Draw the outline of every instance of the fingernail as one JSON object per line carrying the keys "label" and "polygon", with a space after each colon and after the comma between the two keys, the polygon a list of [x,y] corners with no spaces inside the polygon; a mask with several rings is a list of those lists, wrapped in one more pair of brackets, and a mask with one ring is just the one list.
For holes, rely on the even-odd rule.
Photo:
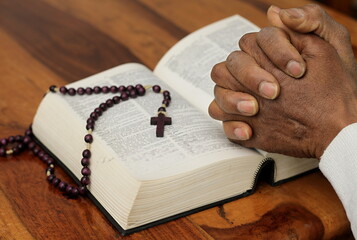
{"label": "fingernail", "polygon": [[279,13],[281,9],[278,7],[274,5],[271,5],[270,8],[272,11],[278,14],[279,14]]}
{"label": "fingernail", "polygon": [[304,11],[302,9],[296,8],[291,8],[287,9],[284,9],[280,10],[282,11],[288,15],[289,17],[294,18],[302,18],[304,15]]}
{"label": "fingernail", "polygon": [[275,99],[278,93],[278,88],[276,84],[269,82],[264,81],[260,83],[259,87],[259,91],[261,95],[267,98],[271,99]]}
{"label": "fingernail", "polygon": [[304,67],[298,62],[294,60],[290,60],[287,65],[287,72],[292,76],[297,78],[301,77],[304,73]]}
{"label": "fingernail", "polygon": [[237,139],[240,140],[247,140],[249,139],[249,135],[247,129],[245,128],[241,128],[243,127],[234,129],[234,133]]}
{"label": "fingernail", "polygon": [[243,100],[244,101],[239,101],[237,104],[237,108],[239,112],[244,113],[251,115],[255,114],[257,110],[257,107],[255,101]]}

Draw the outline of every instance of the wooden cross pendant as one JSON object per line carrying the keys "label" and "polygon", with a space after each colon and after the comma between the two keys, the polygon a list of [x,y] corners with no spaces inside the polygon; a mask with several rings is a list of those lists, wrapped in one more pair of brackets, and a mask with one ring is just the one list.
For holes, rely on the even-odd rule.
{"label": "wooden cross pendant", "polygon": [[156,132],[156,136],[159,137],[163,137],[164,135],[164,126],[167,125],[171,125],[172,123],[171,119],[170,117],[166,117],[165,114],[161,113],[159,113],[157,117],[152,117],[151,120],[151,125],[157,125]]}

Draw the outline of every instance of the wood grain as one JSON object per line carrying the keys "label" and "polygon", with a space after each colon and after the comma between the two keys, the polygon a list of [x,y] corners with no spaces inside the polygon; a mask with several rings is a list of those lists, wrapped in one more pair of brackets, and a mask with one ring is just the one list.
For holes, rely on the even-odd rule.
{"label": "wood grain", "polygon": [[[50,84],[63,85],[126,62],[140,62],[153,69],[164,53],[180,39],[199,28],[215,21],[237,13],[261,27],[269,25],[264,14],[271,3],[283,7],[291,7],[300,6],[311,2],[303,0],[294,1],[282,0],[224,0],[180,0],[61,0],[1,0],[0,8],[0,137],[21,134],[31,122],[43,94]],[[0,239],[263,239],[352,239],[348,221],[341,204],[329,183],[320,173],[315,173],[277,187],[272,187],[262,182],[253,195],[239,200],[151,228],[126,237],[120,236],[92,203],[88,199],[70,200],[60,194],[46,182],[44,170],[46,166],[30,153],[25,153],[17,157],[0,159]],[[330,14],[350,30],[355,52],[357,44],[357,22],[331,9],[327,9]],[[59,176],[64,180],[71,181],[60,169]]]}

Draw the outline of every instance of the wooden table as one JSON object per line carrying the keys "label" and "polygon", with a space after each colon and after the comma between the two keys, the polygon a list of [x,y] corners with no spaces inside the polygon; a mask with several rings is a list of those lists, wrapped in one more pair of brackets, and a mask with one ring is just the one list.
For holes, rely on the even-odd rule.
{"label": "wooden table", "polygon": [[[179,0],[175,1],[159,0],[2,0],[0,4],[0,136],[21,134],[31,122],[43,94],[51,84],[62,85],[88,76],[126,62],[142,62],[152,69],[164,53],[175,43],[189,33],[209,23],[237,13],[262,27],[268,25],[265,13],[270,4],[274,4],[283,7],[300,6],[310,2],[301,0],[297,1],[281,0],[224,0]],[[88,199],[68,200],[49,185],[44,179],[45,165],[28,152],[19,156],[0,160],[0,239],[332,239],[352,239],[348,221],[340,202],[327,180],[318,172],[274,188],[261,182],[254,195],[146,230],[126,237],[121,237],[97,209]],[[357,49],[357,22],[328,8],[329,13],[339,21],[347,26],[351,32],[355,53]],[[60,170],[61,178],[70,181]]]}

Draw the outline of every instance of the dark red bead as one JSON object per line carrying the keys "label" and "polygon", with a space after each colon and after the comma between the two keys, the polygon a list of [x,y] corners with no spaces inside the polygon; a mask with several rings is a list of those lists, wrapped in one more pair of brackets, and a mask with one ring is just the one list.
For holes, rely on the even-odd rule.
{"label": "dark red bead", "polygon": [[102,86],[102,92],[105,93],[109,93],[110,89],[108,86],[104,86],[103,88]]}
{"label": "dark red bead", "polygon": [[84,139],[86,143],[92,143],[93,141],[93,136],[90,134],[86,134],[88,135],[85,135]]}
{"label": "dark red bead", "polygon": [[45,152],[43,151],[39,151],[37,155],[40,159],[45,155]]}
{"label": "dark red bead", "polygon": [[19,143],[17,146],[17,147],[20,151],[24,150],[25,146],[23,143]]}
{"label": "dark red bead", "polygon": [[166,90],[164,92],[163,90],[163,95],[166,96],[170,96],[170,92]]}
{"label": "dark red bead", "polygon": [[135,89],[136,88],[132,85],[128,85],[126,89],[127,89],[127,92],[131,92],[130,91]]}
{"label": "dark red bead", "polygon": [[81,178],[81,183],[84,185],[89,185],[90,183],[90,178],[86,176],[85,176]]}
{"label": "dark red bead", "polygon": [[0,144],[4,146],[7,145],[8,141],[8,140],[4,138],[0,140]]}
{"label": "dark red bead", "polygon": [[68,184],[65,190],[65,191],[67,194],[71,194],[73,186],[72,188],[72,186]]}
{"label": "dark red bead", "polygon": [[92,129],[90,130],[94,130],[94,124],[89,123],[89,124],[86,125],[86,129],[88,130]]}
{"label": "dark red bead", "polygon": [[90,117],[94,119],[95,120],[99,119],[98,118],[98,114],[94,112],[93,111],[90,115]]}
{"label": "dark red bead", "polygon": [[91,174],[91,170],[87,167],[83,167],[81,171],[82,175],[87,176],[89,176]]}
{"label": "dark red bead", "polygon": [[82,158],[81,162],[82,166],[88,166],[90,163],[90,159],[88,158]]}
{"label": "dark red bead", "polygon": [[61,86],[63,87],[60,87],[60,93],[65,94],[68,92],[67,88],[65,86]]}
{"label": "dark red bead", "polygon": [[107,101],[106,99],[106,104],[108,108],[113,106],[114,104],[113,100],[112,99],[108,99]]}
{"label": "dark red bead", "polygon": [[129,91],[129,96],[132,98],[136,98],[137,97],[137,93],[135,89]]}
{"label": "dark red bead", "polygon": [[56,176],[54,174],[50,174],[52,175],[47,176],[47,180],[50,182],[52,182],[52,181]]}
{"label": "dark red bead", "polygon": [[86,186],[81,186],[78,188],[79,190],[80,195],[85,195],[87,192],[88,191]]}
{"label": "dark red bead", "polygon": [[50,158],[50,156],[46,154],[41,158],[42,161],[47,163],[49,158]]}
{"label": "dark red bead", "polygon": [[70,196],[74,198],[77,198],[79,194],[79,191],[77,187],[73,187],[71,191]]}
{"label": "dark red bead", "polygon": [[82,153],[83,158],[90,158],[91,156],[91,151],[89,149],[85,149]]}
{"label": "dark red bead", "polygon": [[19,135],[18,135],[16,136],[15,137],[15,141],[18,142],[23,141],[23,136]]}
{"label": "dark red bead", "polygon": [[162,104],[164,104],[168,107],[169,106],[171,101],[169,100],[164,100],[163,99]]}
{"label": "dark red bead", "polygon": [[98,116],[101,116],[103,112],[99,107],[97,108],[95,108],[94,112],[98,114]]}
{"label": "dark red bead", "polygon": [[112,99],[114,103],[115,104],[121,103],[120,102],[121,98],[118,96],[114,96]]}
{"label": "dark red bead", "polygon": [[36,146],[35,142],[31,141],[33,142],[31,142],[28,144],[28,148],[31,150],[35,148]]}
{"label": "dark red bead", "polygon": [[12,148],[13,154],[14,155],[18,154],[20,151],[20,150],[17,146]]}
{"label": "dark red bead", "polygon": [[96,123],[95,122],[95,119],[94,119],[90,117],[90,118],[87,119],[87,123],[92,124]]}
{"label": "dark red bead", "polygon": [[63,192],[66,190],[67,184],[66,182],[61,181],[58,185],[59,190]]}
{"label": "dark red bead", "polygon": [[125,92],[126,91],[126,87],[122,85],[118,87],[118,91],[121,92]]}
{"label": "dark red bead", "polygon": [[27,145],[31,142],[32,142],[32,140],[30,136],[25,136],[23,140],[23,143]]}
{"label": "dark red bead", "polygon": [[68,89],[68,93],[71,97],[72,96],[76,95],[76,90],[74,88],[70,88]]}
{"label": "dark red bead", "polygon": [[6,156],[6,152],[5,148],[0,148],[0,156],[2,157]]}
{"label": "dark red bead", "polygon": [[25,132],[25,136],[32,136],[32,129],[27,129]]}
{"label": "dark red bead", "polygon": [[144,96],[146,92],[146,89],[144,88],[137,88],[139,89],[135,89],[137,90],[137,94],[140,96]]}
{"label": "dark red bead", "polygon": [[8,139],[9,144],[10,143],[14,143],[15,141],[15,137],[14,136],[10,136]]}
{"label": "dark red bead", "polygon": [[123,92],[122,94],[121,92],[121,97],[122,101],[125,101],[129,99],[129,95],[127,93]]}
{"label": "dark red bead", "polygon": [[161,91],[161,87],[158,85],[154,85],[152,88],[155,93],[159,93]]}
{"label": "dark red bead", "polygon": [[99,108],[101,108],[103,112],[107,110],[107,107],[105,103],[101,103],[99,106]]}
{"label": "dark red bead", "polygon": [[118,88],[115,86],[111,86],[110,88],[110,92],[113,93],[117,93],[118,92]]}
{"label": "dark red bead", "polygon": [[55,85],[51,85],[49,88],[49,92],[50,91],[54,93],[57,92],[55,91],[56,87]]}
{"label": "dark red bead", "polygon": [[171,99],[170,95],[166,95],[165,97],[164,95],[164,100],[171,100]]}
{"label": "dark red bead", "polygon": [[78,88],[77,91],[78,95],[84,95],[85,93],[85,89],[82,87]]}
{"label": "dark red bead", "polygon": [[97,86],[96,85],[93,89],[95,94],[97,94],[101,93],[102,89],[101,87]]}
{"label": "dark red bead", "polygon": [[136,91],[137,90],[141,88],[144,88],[142,84],[138,84],[136,85],[135,86]]}
{"label": "dark red bead", "polygon": [[91,95],[93,93],[93,89],[89,87],[88,86],[85,90],[85,91],[87,95]]}
{"label": "dark red bead", "polygon": [[54,179],[50,182],[55,186],[57,186],[61,181],[61,179],[54,177],[56,178],[52,178]]}
{"label": "dark red bead", "polygon": [[47,161],[47,164],[50,165],[55,163],[54,159],[50,157],[49,157]]}
{"label": "dark red bead", "polygon": [[36,147],[32,149],[33,154],[36,156],[37,156],[40,151],[41,151],[39,147],[36,146]]}

